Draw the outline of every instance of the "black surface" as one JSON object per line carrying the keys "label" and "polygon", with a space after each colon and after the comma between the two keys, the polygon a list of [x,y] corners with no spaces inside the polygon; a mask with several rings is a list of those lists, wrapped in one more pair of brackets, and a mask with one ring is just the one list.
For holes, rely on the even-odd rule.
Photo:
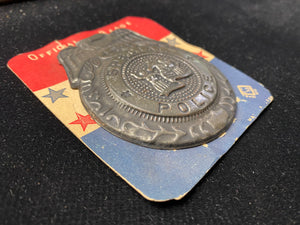
{"label": "black surface", "polygon": [[[0,6],[0,77],[1,130],[0,143],[1,152],[0,159],[0,224],[96,224],[206,224],[299,224],[299,160],[299,96],[300,2],[279,0],[251,1],[238,2],[234,0],[218,1],[91,1],[67,0],[65,1],[30,1]],[[266,86],[274,94],[275,100],[230,150],[207,175],[183,200],[164,203],[152,203],[142,197],[99,160],[55,118],[6,66],[7,61],[16,54],[37,49],[56,39],[61,39],[76,32],[93,29],[107,24],[128,15],[143,16],[151,18],[163,25],[188,42],[205,48],[221,59],[241,70]]]}

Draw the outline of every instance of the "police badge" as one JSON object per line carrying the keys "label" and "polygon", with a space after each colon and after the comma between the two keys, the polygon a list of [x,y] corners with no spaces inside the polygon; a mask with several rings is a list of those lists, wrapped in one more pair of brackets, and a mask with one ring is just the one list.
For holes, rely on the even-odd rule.
{"label": "police badge", "polygon": [[224,132],[232,123],[236,109],[235,95],[228,81],[215,66],[204,60],[201,57],[161,42],[155,41],[129,30],[120,29],[108,34],[98,34],[78,42],[77,47],[70,47],[62,50],[58,56],[59,61],[65,68],[72,88],[79,89],[82,102],[88,112],[97,123],[113,134],[128,141],[144,146],[160,149],[177,149],[197,146],[208,142],[216,138]]}

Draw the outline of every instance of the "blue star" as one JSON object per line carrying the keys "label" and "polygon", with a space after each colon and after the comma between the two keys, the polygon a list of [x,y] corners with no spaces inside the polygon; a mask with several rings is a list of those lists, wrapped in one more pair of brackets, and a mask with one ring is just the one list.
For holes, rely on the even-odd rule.
{"label": "blue star", "polygon": [[69,97],[63,94],[63,93],[66,88],[64,88],[60,90],[56,91],[50,88],[48,88],[49,92],[50,93],[44,96],[41,96],[47,98],[51,98],[52,103],[54,103],[57,99],[61,98],[65,98]]}
{"label": "blue star", "polygon": [[167,41],[170,46],[174,46],[179,45],[181,44],[176,41],[176,38],[171,39],[167,38]]}

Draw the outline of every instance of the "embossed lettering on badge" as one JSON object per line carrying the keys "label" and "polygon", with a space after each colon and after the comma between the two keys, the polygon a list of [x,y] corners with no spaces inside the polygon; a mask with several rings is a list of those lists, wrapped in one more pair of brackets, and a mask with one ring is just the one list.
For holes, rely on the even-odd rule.
{"label": "embossed lettering on badge", "polygon": [[78,88],[83,104],[91,116],[105,129],[117,136],[134,143],[153,148],[164,149],[178,149],[196,146],[206,143],[216,138],[226,130],[232,123],[236,109],[235,95],[227,79],[211,64],[207,62],[200,57],[180,49],[150,39],[128,30],[121,29],[108,34],[98,34],[79,42],[76,47],[70,47],[61,51],[58,58],[66,71],[72,88]]}

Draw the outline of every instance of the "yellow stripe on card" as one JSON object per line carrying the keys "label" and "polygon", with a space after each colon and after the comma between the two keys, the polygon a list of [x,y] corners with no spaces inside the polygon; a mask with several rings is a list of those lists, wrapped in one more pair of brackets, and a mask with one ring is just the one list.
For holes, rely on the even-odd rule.
{"label": "yellow stripe on card", "polygon": [[79,91],[71,88],[68,80],[60,83],[38,91],[34,92],[37,97],[57,118],[69,129],[73,132],[75,136],[79,138],[101,127],[92,120],[82,104],[79,94]]}
{"label": "yellow stripe on card", "polygon": [[172,46],[188,51],[192,53],[195,53],[202,56],[205,60],[210,61],[214,58],[214,55],[213,55],[207,51],[201,48],[190,44],[184,41],[173,33],[171,33],[160,40],[160,41],[165,42]]}

